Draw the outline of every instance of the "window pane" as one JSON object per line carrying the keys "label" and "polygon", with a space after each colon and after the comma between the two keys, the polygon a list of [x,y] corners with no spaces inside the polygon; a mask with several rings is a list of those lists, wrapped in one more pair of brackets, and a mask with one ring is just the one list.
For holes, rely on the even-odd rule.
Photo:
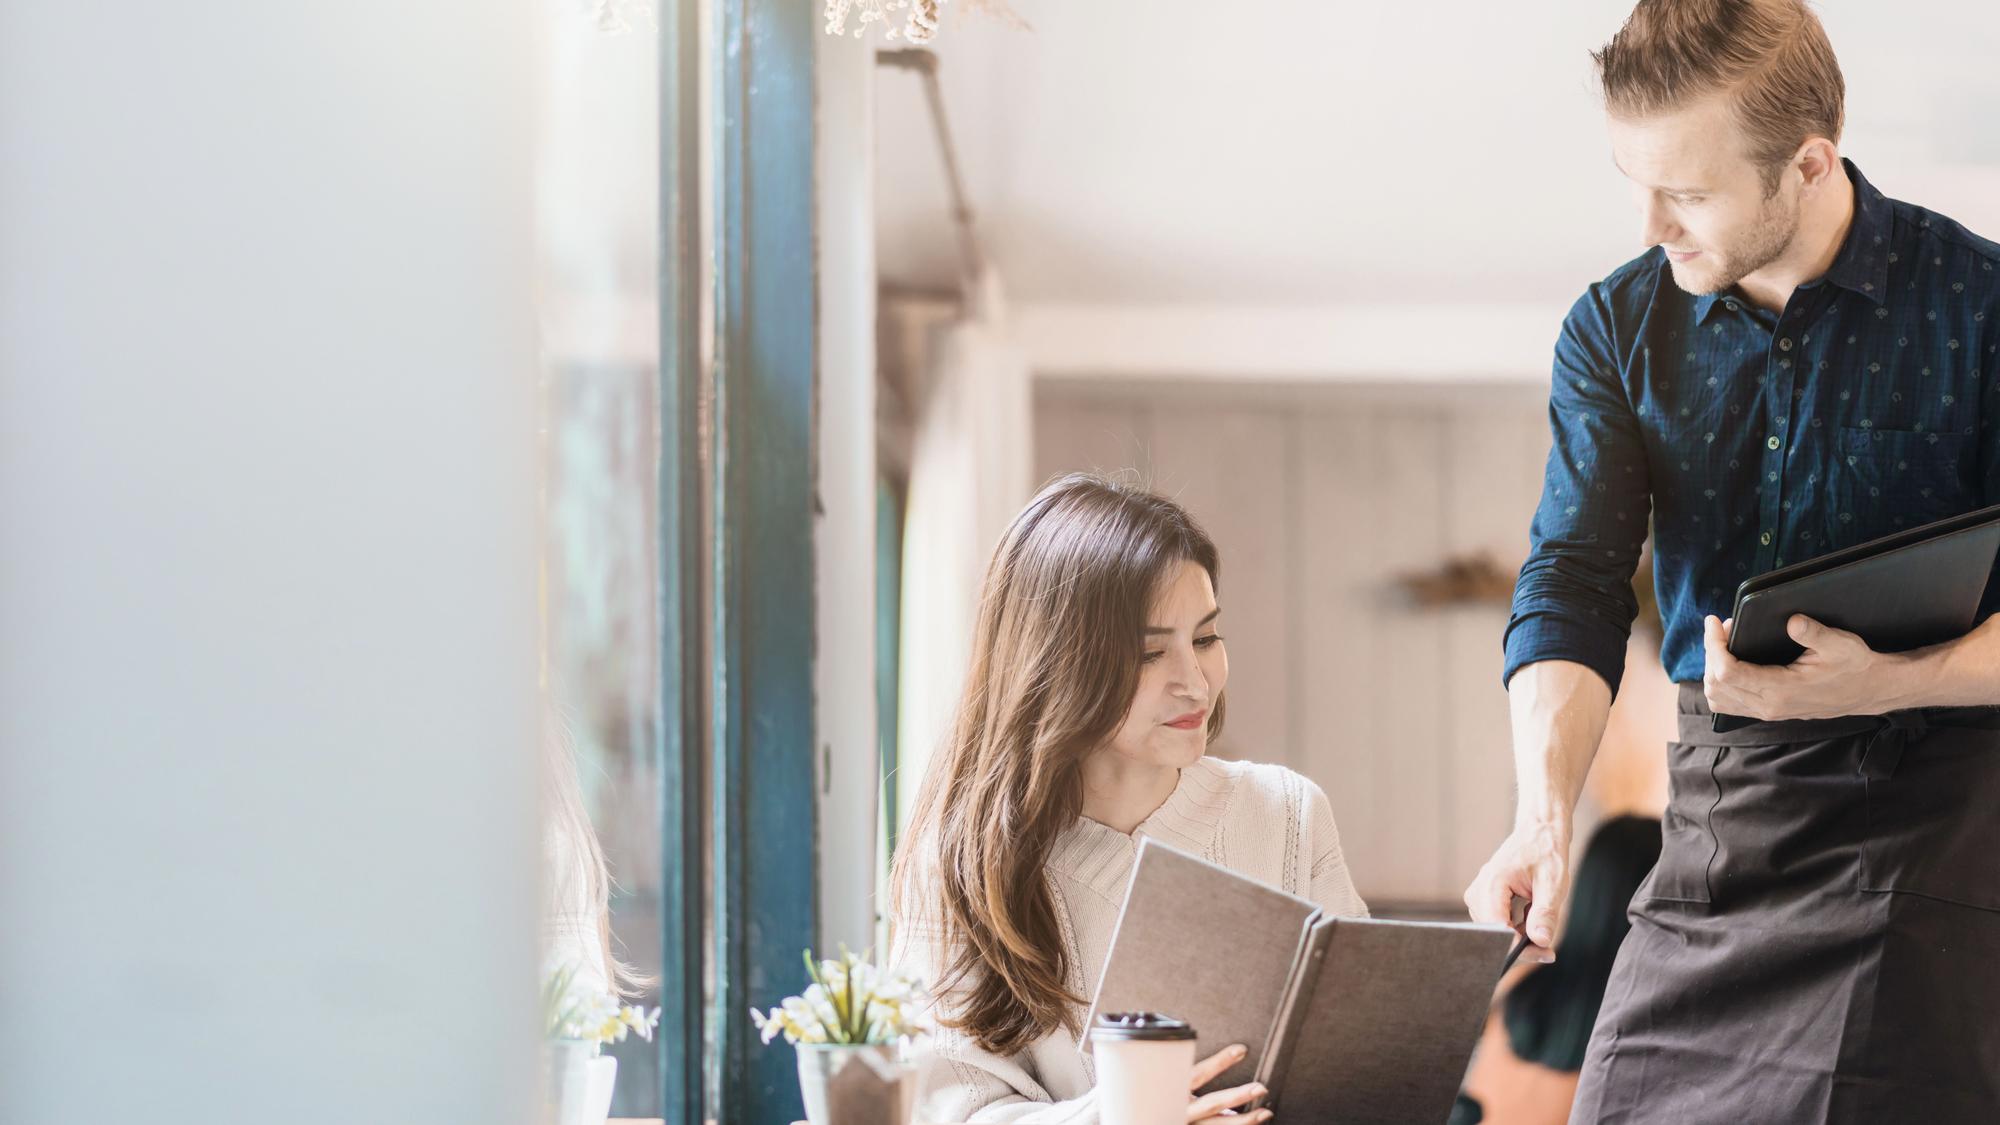
{"label": "window pane", "polygon": [[[576,748],[582,794],[613,878],[610,916],[613,955],[649,978],[660,974],[661,835],[656,570],[659,564],[656,489],[659,347],[658,33],[652,8],[633,3],[545,0],[544,78],[537,174],[545,385],[545,619],[549,695]],[[657,1048],[635,1036],[605,1049],[619,1059],[614,1116],[659,1116]],[[656,985],[633,1003],[657,1004]]]}

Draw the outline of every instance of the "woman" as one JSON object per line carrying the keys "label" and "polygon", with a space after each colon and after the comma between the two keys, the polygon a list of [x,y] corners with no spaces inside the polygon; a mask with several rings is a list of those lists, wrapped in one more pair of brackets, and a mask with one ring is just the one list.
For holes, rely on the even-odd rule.
{"label": "woman", "polygon": [[1496,1007],[1469,1072],[1451,1125],[1561,1125],[1569,1120],[1583,1061],[1616,955],[1630,926],[1626,913],[1638,887],[1658,861],[1661,850],[1661,821],[1650,817],[1624,816],[1608,821],[1592,835],[1579,865],[1564,930],[1552,964],[1524,968]]}
{"label": "woman", "polygon": [[[1217,625],[1217,549],[1183,509],[1167,499],[1093,476],[1073,475],[1053,481],[1014,519],[987,570],[967,677],[953,729],[929,766],[895,870],[892,906],[899,964],[935,982],[937,1032],[919,1059],[924,1120],[1082,1123],[1095,1118],[1091,1059],[1078,1050],[1089,998],[1107,959],[1112,932],[1142,837],[1153,838],[1314,901],[1336,915],[1366,915],[1343,859],[1328,799],[1315,784],[1284,768],[1207,758],[1205,751],[1221,728],[1228,659]],[[1189,1121],[1204,1121],[1245,1104],[1261,1091],[1245,1085],[1190,1100]],[[1196,1089],[1238,1060],[1240,1044],[1201,1062],[1190,1079]],[[1271,1115],[1261,1110],[1226,1120],[1253,1125]]]}

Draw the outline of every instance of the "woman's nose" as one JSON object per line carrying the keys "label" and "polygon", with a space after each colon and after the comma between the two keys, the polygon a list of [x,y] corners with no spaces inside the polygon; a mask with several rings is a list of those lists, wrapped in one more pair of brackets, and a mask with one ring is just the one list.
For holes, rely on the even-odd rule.
{"label": "woman's nose", "polygon": [[1170,689],[1176,693],[1198,701],[1205,700],[1207,695],[1206,678],[1194,653],[1190,650],[1176,655],[1172,674],[1169,684]]}

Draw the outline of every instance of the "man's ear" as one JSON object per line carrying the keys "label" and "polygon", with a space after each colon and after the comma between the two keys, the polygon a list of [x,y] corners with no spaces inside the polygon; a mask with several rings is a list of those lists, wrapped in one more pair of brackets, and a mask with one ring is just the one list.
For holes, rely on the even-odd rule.
{"label": "man's ear", "polygon": [[1801,174],[1803,191],[1810,193],[1841,180],[1842,165],[1839,151],[1832,141],[1824,137],[1815,136],[1807,139],[1796,153],[1792,164]]}

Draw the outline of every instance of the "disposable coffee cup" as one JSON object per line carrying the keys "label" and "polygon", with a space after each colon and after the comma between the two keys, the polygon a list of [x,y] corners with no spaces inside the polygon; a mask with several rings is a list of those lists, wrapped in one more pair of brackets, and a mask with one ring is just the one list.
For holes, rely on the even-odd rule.
{"label": "disposable coffee cup", "polygon": [[1185,1125],[1189,1100],[1189,1085],[1196,1052],[1196,1029],[1171,1016],[1148,1012],[1100,1014],[1090,1033],[1096,1064],[1096,1085],[1101,1125]]}

